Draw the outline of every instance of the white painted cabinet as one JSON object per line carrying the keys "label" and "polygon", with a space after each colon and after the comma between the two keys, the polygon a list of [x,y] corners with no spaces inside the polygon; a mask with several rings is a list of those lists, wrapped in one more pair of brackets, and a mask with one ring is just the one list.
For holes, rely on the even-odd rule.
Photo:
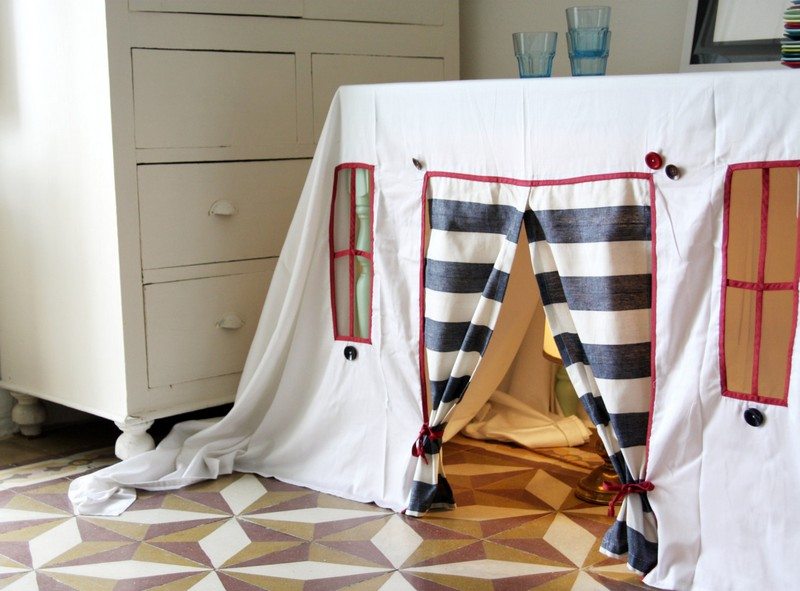
{"label": "white painted cabinet", "polygon": [[458,79],[458,0],[38,0],[9,0],[0,5],[0,138],[0,384],[19,400],[13,416],[27,434],[36,434],[43,417],[37,399],[46,399],[114,420],[124,431],[118,443],[118,455],[137,453],[152,444],[143,433],[153,419],[231,402],[269,282],[333,93],[341,83]]}

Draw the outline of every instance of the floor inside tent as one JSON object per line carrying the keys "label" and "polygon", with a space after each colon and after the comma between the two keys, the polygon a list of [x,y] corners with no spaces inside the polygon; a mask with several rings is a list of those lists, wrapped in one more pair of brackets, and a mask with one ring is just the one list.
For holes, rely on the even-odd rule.
{"label": "floor inside tent", "polygon": [[102,424],[96,428],[61,428],[35,440],[16,436],[0,441],[0,590],[97,590],[315,590],[392,591],[412,589],[436,591],[541,590],[617,591],[648,588],[622,564],[598,553],[599,541],[610,522],[605,508],[577,501],[571,491],[576,482],[600,461],[590,447],[531,450],[457,436],[444,446],[448,476],[457,496],[458,509],[416,519],[253,475],[236,474],[167,494],[143,493],[127,513],[115,518],[73,517],[66,495],[69,479],[113,461],[113,430]]}

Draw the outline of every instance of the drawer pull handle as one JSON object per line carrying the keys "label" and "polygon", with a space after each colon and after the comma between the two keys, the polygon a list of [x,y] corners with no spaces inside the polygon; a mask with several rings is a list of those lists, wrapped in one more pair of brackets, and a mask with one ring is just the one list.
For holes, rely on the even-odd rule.
{"label": "drawer pull handle", "polygon": [[226,200],[218,200],[213,203],[209,211],[209,215],[224,216],[231,216],[237,213],[237,208],[230,202]]}
{"label": "drawer pull handle", "polygon": [[246,324],[240,317],[235,314],[228,314],[215,323],[217,327],[228,330],[236,330],[241,328]]}

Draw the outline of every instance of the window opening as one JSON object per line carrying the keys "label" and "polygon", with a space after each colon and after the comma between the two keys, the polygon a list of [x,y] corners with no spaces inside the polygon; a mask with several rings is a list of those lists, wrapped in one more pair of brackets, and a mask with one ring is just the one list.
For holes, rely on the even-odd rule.
{"label": "window opening", "polygon": [[798,303],[798,166],[800,162],[778,162],[734,165],[730,167],[726,175],[723,227],[723,279],[721,303],[720,365],[723,395],[770,404],[786,405]]}
{"label": "window opening", "polygon": [[330,225],[330,250],[331,296],[334,332],[334,339],[371,343],[372,318],[373,262],[373,217],[374,167],[366,164],[348,163],[336,166],[334,181]]}

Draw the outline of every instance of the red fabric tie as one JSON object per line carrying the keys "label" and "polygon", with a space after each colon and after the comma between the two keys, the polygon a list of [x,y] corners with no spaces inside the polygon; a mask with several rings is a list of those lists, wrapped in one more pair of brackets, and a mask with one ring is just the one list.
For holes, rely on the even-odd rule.
{"label": "red fabric tie", "polygon": [[646,481],[634,482],[625,484],[621,484],[606,482],[603,483],[602,488],[607,491],[616,492],[616,494],[609,504],[608,517],[615,517],[615,511],[614,507],[624,499],[628,495],[632,493],[645,493],[654,490],[654,486],[652,482]]}
{"label": "red fabric tie", "polygon": [[440,440],[443,436],[443,430],[433,430],[426,421],[421,428],[417,439],[412,446],[412,455],[415,457],[421,457],[427,465],[428,461],[424,449],[424,439],[427,435],[429,441]]}

